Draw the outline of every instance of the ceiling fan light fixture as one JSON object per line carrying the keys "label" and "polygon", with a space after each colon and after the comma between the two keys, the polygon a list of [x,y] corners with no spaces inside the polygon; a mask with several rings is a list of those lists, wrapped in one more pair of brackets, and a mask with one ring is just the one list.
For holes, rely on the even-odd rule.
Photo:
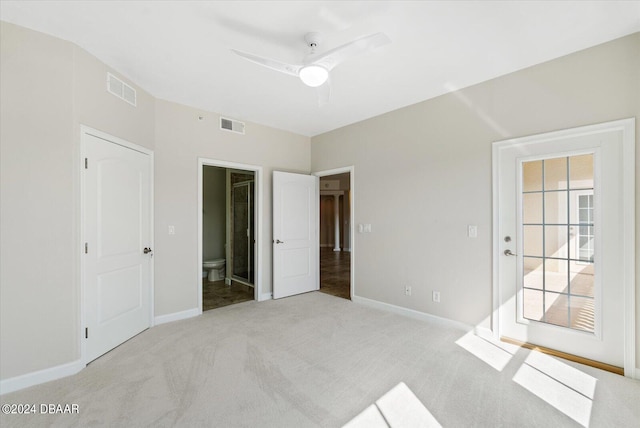
{"label": "ceiling fan light fixture", "polygon": [[328,78],[329,74],[328,70],[321,66],[312,64],[304,67],[299,71],[299,76],[303,83],[311,87],[316,87],[320,86],[326,82]]}

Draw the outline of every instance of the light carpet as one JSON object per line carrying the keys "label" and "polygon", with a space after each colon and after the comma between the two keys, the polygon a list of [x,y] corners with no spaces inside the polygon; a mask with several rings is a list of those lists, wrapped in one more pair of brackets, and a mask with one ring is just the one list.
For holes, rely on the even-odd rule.
{"label": "light carpet", "polygon": [[[533,351],[517,348],[512,353],[475,337],[470,342],[463,331],[358,305],[343,299],[316,292],[262,303],[248,302],[213,310],[195,318],[154,327],[137,336],[90,364],[77,375],[1,396],[1,403],[39,403],[78,404],[79,415],[0,415],[1,427],[58,426],[136,426],[297,427],[341,427],[403,381],[443,427],[640,427],[640,382],[564,360],[529,363]],[[572,376],[577,374],[582,376],[574,386]],[[594,386],[583,390],[583,382]]]}

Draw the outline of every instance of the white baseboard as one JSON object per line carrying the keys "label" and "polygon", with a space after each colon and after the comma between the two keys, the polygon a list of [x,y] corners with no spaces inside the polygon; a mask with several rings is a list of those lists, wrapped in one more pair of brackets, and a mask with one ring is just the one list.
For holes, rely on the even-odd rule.
{"label": "white baseboard", "polygon": [[72,362],[49,368],[29,373],[0,381],[0,395],[20,390],[32,386],[55,380],[75,374],[81,371],[85,366],[80,359]]}
{"label": "white baseboard", "polygon": [[158,325],[170,322],[191,318],[200,315],[200,314],[197,308],[187,310],[183,311],[164,315],[158,316],[154,318],[154,325]]}
{"label": "white baseboard", "polygon": [[355,303],[364,305],[372,308],[379,309],[405,316],[420,320],[438,323],[438,324],[455,328],[460,330],[467,331],[474,330],[474,327],[464,323],[441,317],[418,311],[366,298],[358,296],[352,296],[351,300]]}
{"label": "white baseboard", "polygon": [[270,292],[266,292],[268,293],[262,293],[262,294],[258,296],[258,301],[260,302],[273,299],[272,298],[272,293]]}

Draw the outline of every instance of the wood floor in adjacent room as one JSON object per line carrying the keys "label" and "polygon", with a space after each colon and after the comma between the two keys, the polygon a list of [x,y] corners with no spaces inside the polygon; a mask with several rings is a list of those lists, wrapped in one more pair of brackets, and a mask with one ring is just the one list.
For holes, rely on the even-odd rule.
{"label": "wood floor in adjacent room", "polygon": [[351,299],[350,290],[350,252],[346,251],[334,251],[329,247],[321,247],[320,252],[320,292],[347,299]]}
{"label": "wood floor in adjacent room", "polygon": [[254,300],[254,289],[243,284],[233,281],[231,286],[226,285],[224,280],[209,282],[205,277],[203,280],[203,311],[214,309],[226,306],[251,300]]}

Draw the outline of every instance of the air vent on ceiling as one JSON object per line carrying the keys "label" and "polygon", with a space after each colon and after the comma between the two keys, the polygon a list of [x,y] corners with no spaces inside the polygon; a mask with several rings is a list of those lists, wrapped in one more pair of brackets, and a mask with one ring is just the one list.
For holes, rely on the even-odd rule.
{"label": "air vent on ceiling", "polygon": [[120,98],[134,106],[136,106],[136,90],[124,82],[113,75],[107,72],[107,91]]}
{"label": "air vent on ceiling", "polygon": [[245,126],[244,122],[234,120],[220,117],[220,129],[229,131],[237,133],[244,134],[245,130],[244,131]]}

